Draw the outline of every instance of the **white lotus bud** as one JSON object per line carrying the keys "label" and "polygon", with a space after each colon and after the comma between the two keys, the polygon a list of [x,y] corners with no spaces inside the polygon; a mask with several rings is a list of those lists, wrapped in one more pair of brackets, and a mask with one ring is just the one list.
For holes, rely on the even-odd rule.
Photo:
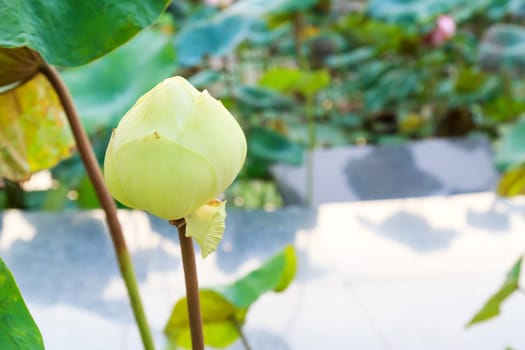
{"label": "white lotus bud", "polygon": [[194,213],[202,206],[213,200],[231,184],[240,170],[245,160],[247,148],[245,136],[236,120],[223,105],[206,91],[200,92],[182,77],[173,77],[163,81],[139,99],[135,105],[124,116],[113,133],[106,152],[104,166],[106,183],[113,197],[128,207],[142,209],[164,219],[180,219]]}

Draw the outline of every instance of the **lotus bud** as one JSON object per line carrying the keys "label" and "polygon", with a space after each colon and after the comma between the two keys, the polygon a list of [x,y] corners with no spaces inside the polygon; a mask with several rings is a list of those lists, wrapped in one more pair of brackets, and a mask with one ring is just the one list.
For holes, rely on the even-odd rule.
{"label": "lotus bud", "polygon": [[238,123],[223,105],[206,91],[200,92],[182,77],[173,77],[163,81],[139,99],[133,107],[125,114],[112,134],[105,156],[104,166],[106,183],[113,197],[128,207],[144,210],[164,219],[170,220],[187,218],[187,235],[194,235],[198,243],[207,242],[207,230],[211,230],[215,247],[201,249],[204,256],[214,250],[224,229],[224,204],[214,199],[231,184],[243,165],[247,150],[246,139]]}
{"label": "lotus bud", "polygon": [[456,23],[453,17],[446,15],[442,15],[438,17],[436,24],[436,28],[429,34],[428,40],[430,44],[434,46],[438,46],[443,44],[454,36],[456,32]]}

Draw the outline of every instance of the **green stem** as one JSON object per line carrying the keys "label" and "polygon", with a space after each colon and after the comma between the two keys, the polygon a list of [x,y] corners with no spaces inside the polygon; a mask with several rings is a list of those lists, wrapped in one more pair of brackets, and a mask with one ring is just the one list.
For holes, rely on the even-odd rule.
{"label": "green stem", "polygon": [[154,350],[155,348],[142,303],[130,255],[128,251],[120,223],[118,220],[116,206],[105,185],[102,174],[88,138],[83,128],[69,92],[56,70],[44,62],[40,68],[40,70],[46,77],[53,87],[59,98],[66,115],[76,142],[77,148],[96,193],[100,203],[106,215],[106,220],[114,247],[121,275],[124,280],[133,312],[142,340],[145,350]]}
{"label": "green stem", "polygon": [[304,55],[302,49],[304,35],[305,21],[305,16],[303,12],[298,11],[293,14],[293,27],[294,41],[295,55],[296,55],[299,67],[306,70],[310,67],[307,59]]}
{"label": "green stem", "polygon": [[[306,203],[310,208],[313,204],[314,178],[314,151],[316,144],[315,111],[315,97],[311,95],[306,96],[305,116],[307,121],[308,131],[308,153],[306,163]],[[299,12],[294,13],[293,21],[294,35],[295,53],[299,67],[304,71],[309,71],[310,69],[308,60],[303,53],[302,48],[304,36],[305,20],[304,12],[297,11]]]}
{"label": "green stem", "polygon": [[204,350],[204,340],[202,326],[202,321],[200,307],[200,299],[194,249],[191,237],[186,237],[186,223],[185,219],[169,220],[169,224],[176,226],[178,230],[182,257],[184,274],[185,278],[187,307],[188,309],[192,346],[192,350]]}
{"label": "green stem", "polygon": [[306,196],[307,204],[310,208],[313,204],[314,178],[314,151],[316,144],[315,112],[314,97],[308,95],[306,103],[306,110],[305,112],[307,121],[308,129],[309,141],[307,158],[306,167],[306,187],[307,194]]}
{"label": "green stem", "polygon": [[233,317],[232,316],[231,320],[235,327],[240,337],[242,343],[245,350],[252,350],[252,348],[249,343],[247,338],[246,335],[245,335],[241,325],[238,320]]}

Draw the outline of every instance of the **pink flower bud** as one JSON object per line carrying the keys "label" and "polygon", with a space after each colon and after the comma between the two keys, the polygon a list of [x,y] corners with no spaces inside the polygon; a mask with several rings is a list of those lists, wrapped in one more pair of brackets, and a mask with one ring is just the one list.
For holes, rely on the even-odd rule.
{"label": "pink flower bud", "polygon": [[456,25],[455,21],[451,16],[447,15],[442,15],[438,17],[437,24],[437,29],[441,32],[445,39],[449,39],[453,37],[455,35],[456,29]]}
{"label": "pink flower bud", "polygon": [[447,15],[442,15],[438,17],[436,24],[436,28],[429,34],[427,39],[430,44],[434,46],[438,46],[443,44],[454,36],[456,31],[456,25],[455,21],[451,16]]}

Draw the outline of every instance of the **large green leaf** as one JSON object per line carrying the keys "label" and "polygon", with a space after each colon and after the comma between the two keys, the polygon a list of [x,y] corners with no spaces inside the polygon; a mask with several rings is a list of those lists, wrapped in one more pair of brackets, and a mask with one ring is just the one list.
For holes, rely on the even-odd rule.
{"label": "large green leaf", "polygon": [[297,91],[301,92],[305,96],[313,96],[323,89],[327,87],[330,83],[330,75],[326,70],[322,69],[323,70],[309,71],[301,71],[301,77],[297,84]]}
{"label": "large green leaf", "polygon": [[229,286],[220,289],[223,295],[234,304],[237,308],[247,308],[266,292],[273,291],[279,292],[285,290],[294,278],[297,270],[297,257],[293,246],[287,246],[284,250],[273,257],[258,268]]}
{"label": "large green leaf", "polygon": [[496,146],[495,162],[498,167],[499,168],[504,170],[512,166],[515,166],[525,162],[525,120],[521,120],[505,131]]}
{"label": "large green leaf", "polygon": [[248,134],[248,145],[249,155],[258,159],[270,162],[280,162],[295,165],[300,165],[303,161],[303,149],[283,136],[271,130],[258,127],[255,127],[250,130]]}
{"label": "large green leaf", "polygon": [[388,72],[391,68],[388,64],[388,62],[382,61],[371,61],[363,64],[358,68],[357,72],[357,76],[358,88],[363,89],[367,89],[372,87],[378,83],[379,79]]}
{"label": "large green leaf", "polygon": [[364,91],[364,105],[367,110],[376,112],[395,103],[401,103],[410,99],[410,97],[422,91],[423,87],[419,74],[411,70],[403,69],[390,69],[390,70],[381,75],[374,85]]}
{"label": "large green leaf", "polygon": [[301,77],[301,72],[299,69],[286,67],[272,67],[264,72],[264,73],[259,79],[258,85],[275,90],[281,92],[289,92],[295,90],[297,86],[297,84]]}
{"label": "large green leaf", "polygon": [[75,66],[84,64],[107,53],[124,43],[141,30],[155,21],[167,5],[168,0],[121,0],[117,1],[107,0],[75,1],[63,0],[0,0],[0,13],[2,17],[0,24],[0,47],[20,47],[27,46],[39,52],[49,63],[62,66]]}
{"label": "large green leaf", "polygon": [[489,68],[496,68],[509,70],[513,72],[525,72],[525,27],[513,24],[496,24],[487,30],[479,47],[479,63],[483,66]]}
{"label": "large green leaf", "polygon": [[261,20],[253,24],[247,39],[252,45],[261,47],[270,45],[278,41],[286,38],[292,30],[292,22],[286,22],[276,27],[275,26],[271,26],[265,21]]}
{"label": "large green leaf", "polygon": [[320,0],[241,0],[237,2],[237,7],[229,9],[231,13],[239,13],[255,15],[282,14],[299,11],[306,10],[316,4]]}
{"label": "large green leaf", "polygon": [[175,41],[178,54],[179,64],[186,66],[197,65],[206,56],[222,56],[231,52],[249,35],[252,25],[258,21],[272,7],[267,0],[244,0],[237,2],[221,11],[216,12],[212,11],[200,11],[186,21],[181,30],[177,34]]}
{"label": "large green leaf", "polygon": [[492,119],[496,121],[508,121],[513,120],[525,112],[525,102],[517,97],[510,94],[504,94],[494,98],[490,99],[482,105],[484,114],[488,116]]}
{"label": "large green leaf", "polygon": [[[214,347],[224,347],[234,342],[239,336],[239,332],[237,328],[237,324],[243,324],[246,310],[239,309],[217,292],[209,289],[202,289],[200,293],[201,315],[203,323],[203,334],[206,345]],[[168,338],[169,342],[176,346],[184,348],[192,348],[189,318],[187,310],[187,299],[184,297],[177,301],[164,331]]]}
{"label": "large green leaf", "polygon": [[39,330],[27,308],[22,296],[14,279],[10,271],[1,258],[0,259],[0,349],[33,350],[37,350],[44,349],[44,344]]}
{"label": "large green leaf", "polygon": [[[347,130],[338,125],[321,123],[315,123],[316,143],[315,147],[335,147],[348,145],[351,141]],[[288,134],[289,138],[301,145],[309,145],[309,125],[301,124],[294,125],[290,125]]]}
{"label": "large green leaf", "polygon": [[209,69],[198,72],[187,79],[190,83],[198,89],[204,90],[212,84],[220,80],[222,76],[220,71]]}
{"label": "large green leaf", "polygon": [[405,51],[407,46],[418,45],[421,39],[413,30],[410,30],[410,27],[397,25],[380,20],[374,20],[369,17],[359,13],[352,13],[338,24],[340,30],[349,35],[351,40],[357,47],[364,46],[371,47],[377,52],[383,52],[391,50],[400,51]]}
{"label": "large green leaf", "polygon": [[218,16],[196,22],[184,27],[182,31],[177,35],[176,42],[176,46],[179,57],[179,61],[181,65],[189,66],[198,64],[202,58],[208,55],[215,56],[222,56],[234,50],[246,37],[249,32],[252,21],[251,17],[244,17],[241,15],[232,15],[228,16]]}
{"label": "large green leaf", "polygon": [[259,24],[263,16],[274,13],[279,14],[304,10],[315,4],[318,0],[241,0],[218,12],[208,12],[208,16],[201,17],[201,13],[187,21],[175,39],[180,64],[186,66],[197,65],[204,57],[209,56],[221,57],[233,51],[246,39],[252,34],[252,30],[255,24]]}
{"label": "large green leaf", "polygon": [[45,77],[38,75],[31,80],[16,89],[0,94],[0,176],[15,181],[26,179],[32,173],[44,169],[50,168],[61,160],[71,155],[74,143],[61,106],[57,96]]}
{"label": "large green leaf", "polygon": [[89,133],[98,128],[105,127],[114,127],[118,121],[135,102],[142,95],[162,80],[172,75],[176,67],[176,58],[170,35],[151,29],[142,32],[125,45],[99,60],[79,68],[69,69],[62,72],[62,76],[71,92],[84,124]]}
{"label": "large green leaf", "polygon": [[370,15],[375,18],[397,23],[418,23],[428,20],[434,16],[447,12],[463,0],[369,0],[367,10]]}
{"label": "large green leaf", "polygon": [[294,101],[290,98],[274,91],[270,89],[256,86],[241,86],[236,88],[234,92],[237,100],[243,106],[254,109],[264,109],[287,110],[294,106]]}
{"label": "large green leaf", "polygon": [[477,323],[483,322],[499,315],[500,311],[500,307],[503,302],[516,291],[519,289],[519,279],[523,257],[520,258],[513,266],[507,275],[504,283],[498,291],[490,298],[476,315],[472,319],[467,325],[467,327],[471,326]]}
{"label": "large green leaf", "polygon": [[299,92],[306,96],[313,96],[318,92],[328,86],[330,82],[330,76],[326,70],[320,70],[312,71],[300,70],[296,68],[279,67],[275,67],[266,71],[261,77],[258,84],[263,87],[286,93],[293,92]]}
{"label": "large green leaf", "polygon": [[493,102],[501,86],[501,80],[498,76],[490,75],[476,68],[459,68],[455,78],[450,80],[446,80],[442,82],[438,89],[438,94],[448,101],[449,105],[456,106],[488,101]]}
{"label": "large green leaf", "polygon": [[[221,288],[200,290],[201,313],[203,324],[203,329],[205,344],[214,347],[224,347],[234,342],[238,337],[250,306],[263,294],[270,291],[281,292],[287,288],[295,276],[297,268],[297,258],[293,246],[287,246],[284,250],[267,261],[261,266],[232,284]],[[164,330],[172,347],[191,348],[191,335],[189,325],[189,319],[185,297],[177,301],[173,309],[172,313]]]}
{"label": "large green leaf", "polygon": [[362,47],[364,48],[359,48],[347,53],[339,54],[330,56],[326,60],[326,65],[333,68],[353,68],[362,63],[372,58],[375,54],[374,50],[369,47]]}
{"label": "large green leaf", "polygon": [[464,13],[467,12],[471,16],[463,16],[462,20],[467,20],[476,15],[481,15],[493,22],[502,21],[506,15],[519,16],[523,13],[523,0],[479,0],[475,1],[463,1],[463,3],[460,11]]}
{"label": "large green leaf", "polygon": [[288,13],[302,11],[307,10],[320,1],[318,0],[274,0],[270,1],[277,5],[271,12],[279,14]]}

